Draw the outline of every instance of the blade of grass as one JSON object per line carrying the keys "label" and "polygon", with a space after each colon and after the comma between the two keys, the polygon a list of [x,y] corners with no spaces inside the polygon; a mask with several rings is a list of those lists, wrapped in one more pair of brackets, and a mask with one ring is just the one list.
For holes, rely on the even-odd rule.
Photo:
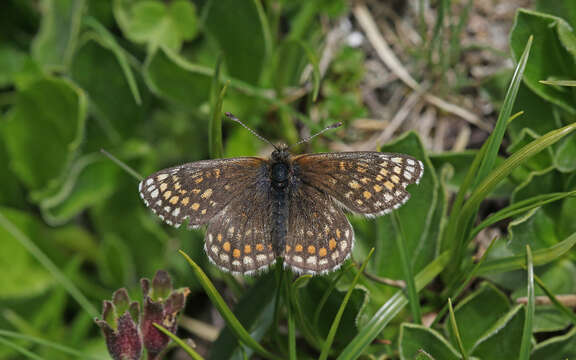
{"label": "blade of grass", "polygon": [[251,348],[263,357],[270,359],[280,360],[281,358],[268,351],[252,338],[247,330],[242,325],[233,313],[207,276],[201,268],[183,251],[179,250],[180,254],[186,259],[191,266],[193,271],[212,302],[224,319],[229,327],[244,344]]}
{"label": "blade of grass", "polygon": [[143,181],[143,176],[141,175],[136,171],[125,163],[120,160],[114,156],[110,153],[103,149],[100,149],[101,152],[120,167],[121,168],[139,181]]}
{"label": "blade of grass", "polygon": [[450,317],[450,322],[460,353],[463,360],[467,360],[468,356],[463,344],[457,324],[453,308],[451,299],[449,297],[448,301],[448,305]]}
{"label": "blade of grass", "polygon": [[44,359],[40,357],[23,347],[5,339],[1,337],[0,338],[0,344],[2,344],[7,347],[11,348],[28,358],[38,360],[42,360]]}
{"label": "blade of grass", "polygon": [[327,359],[337,331],[342,317],[345,309],[354,289],[360,278],[368,262],[374,251],[373,247],[368,254],[360,269],[357,273],[352,282],[343,300],[333,321],[331,326],[327,337],[322,349],[319,359],[321,360],[325,360]]}
{"label": "blade of grass", "polygon": [[57,281],[70,295],[83,309],[86,313],[92,317],[98,317],[98,312],[92,304],[76,286],[74,283],[69,280],[66,276],[52,261],[45,253],[12,222],[1,213],[0,214],[0,225],[6,229],[43,267],[48,270]]}
{"label": "blade of grass", "polygon": [[318,323],[321,312],[329,297],[340,280],[345,273],[354,265],[348,264],[346,268],[339,272],[335,278],[331,281],[328,288],[324,293],[317,306],[314,313],[312,325],[314,328],[318,328]]}
{"label": "blade of grass", "polygon": [[576,80],[540,80],[539,82],[546,85],[564,86],[568,86],[572,87],[576,86]]}
{"label": "blade of grass", "polygon": [[209,128],[209,149],[211,158],[220,158],[223,156],[222,135],[222,105],[224,96],[229,83],[229,81],[220,89],[220,73],[222,58],[220,54],[217,59],[211,85],[211,114]]}
{"label": "blade of grass", "polygon": [[77,350],[45,339],[33,336],[23,334],[7,330],[0,329],[0,336],[7,337],[24,340],[36,344],[44,346],[55,349],[64,353],[74,356],[78,358],[87,359],[101,360],[101,358],[96,356],[92,356],[81,352]]}
{"label": "blade of grass", "polygon": [[[471,271],[465,272],[467,275],[465,280],[461,282],[455,281],[454,284],[460,283],[459,287],[454,292],[449,290],[456,286],[454,285],[448,287],[448,291],[445,292],[451,296],[456,299],[462,292],[476,275],[492,249],[494,244],[495,244],[497,239],[496,237],[492,239],[490,244],[480,259],[473,267]],[[438,313],[435,318],[431,326],[431,327],[435,327],[444,316],[448,308],[446,304]]]}
{"label": "blade of grass", "polygon": [[[517,65],[513,76],[507,91],[495,128],[478,156],[482,156],[480,165],[473,175],[474,184],[473,188],[478,188],[478,184],[485,180],[493,168],[501,145],[512,110],[514,104],[516,99],[530,51],[533,38],[531,35],[526,45],[523,53]],[[480,201],[473,203],[469,200],[466,205],[472,204],[468,212],[461,211],[457,208],[452,212],[456,211],[456,217],[451,221],[455,222],[449,226],[447,230],[447,245],[454,246],[454,260],[449,269],[449,273],[455,273],[459,268],[463,259],[465,247],[467,243],[469,230],[477,212]]]}
{"label": "blade of grass", "polygon": [[400,258],[407,287],[409,303],[414,321],[417,324],[422,324],[420,304],[415,284],[412,268],[412,264],[408,258],[406,246],[406,241],[404,241],[405,237],[402,225],[397,212],[393,212],[393,217],[395,226],[398,231],[395,237],[400,256]]}
{"label": "blade of grass", "polygon": [[203,360],[204,358],[193,349],[185,342],[165,328],[159,324],[155,323],[152,324],[156,327],[156,328],[167,336],[169,337],[185,351],[192,359],[197,360]]}
{"label": "blade of grass", "polygon": [[[569,251],[576,243],[576,232],[575,232],[564,240],[548,248],[535,250],[532,254],[533,256],[533,264],[537,266],[546,264],[557,259]],[[478,272],[479,275],[483,275],[496,272],[506,272],[521,269],[525,264],[525,255],[516,255],[508,257],[491,260],[483,263]]]}
{"label": "blade of grass", "polygon": [[497,212],[491,215],[473,229],[469,237],[469,242],[481,231],[487,227],[500,221],[526,212],[535,208],[537,208],[549,203],[563,199],[567,197],[576,196],[576,190],[568,192],[544,194],[535,196],[513,204],[500,210]]}
{"label": "blade of grass", "polygon": [[[380,307],[368,322],[345,348],[337,358],[341,360],[346,359],[354,359],[358,358],[366,347],[370,345],[373,341],[396,315],[407,305],[408,301],[403,291],[399,290],[381,307]],[[416,288],[420,290],[430,283],[434,278],[444,270],[446,266],[451,260],[449,251],[445,251],[439,256],[425,267],[416,277]]]}
{"label": "blade of grass", "polygon": [[528,302],[525,309],[526,313],[523,329],[522,339],[520,349],[519,360],[529,360],[530,357],[532,336],[535,301],[534,288],[534,277],[532,253],[529,245],[526,245],[526,250],[527,278],[527,292]]}
{"label": "blade of grass", "polygon": [[534,279],[538,285],[544,292],[559,311],[566,315],[566,317],[570,319],[573,325],[576,326],[576,314],[569,308],[560,302],[556,297],[547,287],[541,279],[534,273]]}

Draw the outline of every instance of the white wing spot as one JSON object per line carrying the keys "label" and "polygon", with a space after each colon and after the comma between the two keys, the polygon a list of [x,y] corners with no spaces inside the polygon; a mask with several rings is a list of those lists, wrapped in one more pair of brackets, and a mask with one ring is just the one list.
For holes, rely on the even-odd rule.
{"label": "white wing spot", "polygon": [[224,262],[228,262],[229,260],[229,255],[225,253],[221,253],[220,255],[220,259]]}
{"label": "white wing spot", "polygon": [[232,263],[233,266],[237,266],[237,267],[241,266],[241,262],[238,260],[233,260]]}
{"label": "white wing spot", "polygon": [[410,180],[412,179],[412,175],[410,173],[406,172],[404,175],[405,179]]}
{"label": "white wing spot", "polygon": [[153,184],[154,180],[150,178],[150,180],[149,178],[146,182],[146,185],[149,186]]}
{"label": "white wing spot", "polygon": [[339,256],[340,255],[338,250],[334,251],[331,255],[331,257],[333,261],[336,261]]}
{"label": "white wing spot", "polygon": [[410,165],[415,165],[415,161],[411,159],[407,159],[407,163]]}
{"label": "white wing spot", "polygon": [[296,262],[301,263],[302,263],[303,260],[301,256],[296,255],[295,257],[294,255],[292,259]]}
{"label": "white wing spot", "polygon": [[153,198],[154,198],[158,197],[159,193],[159,191],[160,190],[156,189],[149,195]]}
{"label": "white wing spot", "polygon": [[340,242],[340,250],[344,252],[346,249],[348,245],[346,241],[345,242],[344,240]]}
{"label": "white wing spot", "polygon": [[350,232],[351,231],[347,230],[345,232],[345,237],[348,238],[350,234]]}
{"label": "white wing spot", "polygon": [[211,251],[216,255],[218,255],[219,251],[219,249],[216,245],[212,245],[211,247]]}
{"label": "white wing spot", "polygon": [[315,256],[311,256],[306,259],[306,263],[309,264],[316,265],[317,261],[317,257]]}
{"label": "white wing spot", "polygon": [[256,256],[256,260],[259,262],[265,262],[267,259],[266,255],[262,254],[257,254]]}
{"label": "white wing spot", "polygon": [[169,206],[165,206],[167,207],[164,207],[164,211],[168,213],[172,210],[171,209]]}
{"label": "white wing spot", "polygon": [[416,170],[415,169],[413,166],[409,166],[405,168],[407,169],[406,170],[412,173]]}
{"label": "white wing spot", "polygon": [[320,259],[319,264],[320,265],[322,266],[328,264],[328,260],[326,259]]}
{"label": "white wing spot", "polygon": [[253,263],[253,259],[251,257],[245,256],[243,259],[244,264],[247,265],[252,265]]}
{"label": "white wing spot", "polygon": [[176,208],[172,213],[173,216],[176,217],[180,214],[180,208]]}
{"label": "white wing spot", "polygon": [[162,174],[157,176],[157,180],[159,181],[166,180],[164,179],[168,178],[169,175],[167,174]]}

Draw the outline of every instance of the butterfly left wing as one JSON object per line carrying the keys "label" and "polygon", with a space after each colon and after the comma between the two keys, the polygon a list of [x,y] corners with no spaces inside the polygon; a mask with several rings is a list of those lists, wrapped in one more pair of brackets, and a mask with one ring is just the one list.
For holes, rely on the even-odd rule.
{"label": "butterfly left wing", "polygon": [[189,227],[197,227],[207,222],[226,207],[230,201],[242,194],[247,186],[264,177],[267,172],[266,160],[255,157],[241,157],[239,158],[221,159],[198,161],[162,170],[144,179],[139,185],[140,196],[148,207],[166,223],[178,227],[187,220]]}
{"label": "butterfly left wing", "polygon": [[368,216],[379,216],[387,213],[401,206],[409,199],[410,195],[406,188],[409,184],[418,183],[422,176],[424,168],[422,162],[408,155],[402,154],[371,152],[342,152],[340,153],[306,154],[293,157],[293,164],[295,176],[303,182],[329,195],[350,211]]}
{"label": "butterfly left wing", "polygon": [[291,195],[289,210],[288,228],[285,248],[283,252],[284,264],[299,273],[322,274],[338,269],[350,255],[354,244],[354,231],[342,210],[328,194],[306,184],[302,183],[296,185]]}

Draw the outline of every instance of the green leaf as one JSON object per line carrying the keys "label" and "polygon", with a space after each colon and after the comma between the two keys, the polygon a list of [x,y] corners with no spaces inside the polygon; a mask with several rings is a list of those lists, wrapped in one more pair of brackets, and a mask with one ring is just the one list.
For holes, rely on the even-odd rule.
{"label": "green leaf", "polygon": [[29,59],[28,55],[24,52],[15,47],[4,44],[3,43],[0,47],[0,87],[4,88],[15,83],[15,78],[18,73],[24,69],[26,63]]}
{"label": "green leaf", "polygon": [[160,325],[156,323],[153,323],[154,326],[164,334],[172,339],[179,346],[194,360],[200,360],[204,359],[201,355],[196,352],[187,342],[179,338],[168,330]]}
{"label": "green leaf", "polygon": [[209,99],[209,90],[213,73],[212,69],[192,64],[176,54],[163,49],[159,49],[147,59],[144,69],[144,75],[149,87],[156,95],[174,102],[188,108],[195,108]]}
{"label": "green leaf", "polygon": [[50,70],[57,70],[61,71],[67,68],[76,48],[76,44],[80,29],[82,16],[85,9],[86,0],[43,0],[41,3],[41,10],[43,13],[40,29],[32,45],[32,53],[34,58],[42,65]]}
{"label": "green leaf", "polygon": [[545,0],[536,0],[534,4],[536,10],[554,15],[563,18],[570,23],[573,28],[576,28],[576,4],[571,0],[557,0],[553,1]]}
{"label": "green leaf", "polygon": [[570,173],[576,171],[576,157],[573,155],[576,154],[576,137],[572,137],[566,139],[561,143],[556,152],[554,160],[556,168],[561,172]]}
{"label": "green leaf", "polygon": [[[464,348],[469,355],[475,343],[482,335],[496,324],[498,320],[508,312],[510,308],[509,302],[505,294],[489,283],[483,282],[478,289],[458,303],[455,309],[455,316],[462,340]],[[450,337],[454,343],[455,334],[450,330]],[[474,327],[469,325],[474,323]]]}
{"label": "green leaf", "polygon": [[530,356],[532,337],[534,313],[535,309],[534,280],[534,273],[532,257],[532,253],[529,245],[526,245],[526,260],[528,277],[527,278],[528,281],[527,286],[528,301],[525,310],[525,317],[522,335],[522,341],[520,347],[520,354],[518,358],[521,360],[528,360]]}
{"label": "green leaf", "polygon": [[115,0],[114,9],[115,16],[125,36],[133,42],[148,45],[148,52],[153,52],[159,47],[164,47],[175,51],[179,51],[183,42],[194,38],[197,31],[197,22],[196,9],[193,2],[182,0],[176,0],[168,3],[152,0],[147,0],[130,3],[124,0]]}
{"label": "green leaf", "polygon": [[483,334],[476,342],[473,348],[472,355],[482,359],[513,359],[517,358],[520,348],[521,337],[517,335],[521,333],[525,318],[522,306],[517,306],[509,311],[506,315],[499,319],[497,323]]}
{"label": "green leaf", "polygon": [[33,83],[18,93],[16,103],[4,125],[3,133],[7,148],[11,158],[10,166],[24,184],[33,191],[32,198],[37,201],[56,188],[66,175],[66,171],[81,142],[84,130],[86,100],[81,90],[75,87],[69,81],[53,78],[46,78]]}
{"label": "green leaf", "polygon": [[222,132],[222,106],[229,82],[222,87],[220,87],[220,72],[221,58],[219,57],[215,67],[214,74],[211,86],[211,105],[210,130],[208,135],[209,139],[209,146],[210,156],[215,159],[223,157]]}
{"label": "green leaf", "polygon": [[218,43],[224,56],[224,60],[230,76],[254,85],[259,83],[261,73],[268,62],[270,45],[270,36],[265,17],[259,1],[251,0],[210,0],[203,9],[203,24],[207,33]]}
{"label": "green leaf", "polygon": [[461,358],[458,353],[437,331],[421,325],[407,323],[403,323],[400,328],[399,343],[399,349],[400,359],[411,359],[415,358],[420,350],[421,350],[428,354],[435,359],[444,359],[448,360],[452,359],[456,360]]}
{"label": "green leaf", "polygon": [[576,113],[576,106],[574,106],[574,90],[570,88],[557,88],[541,84],[539,80],[551,80],[571,78],[576,70],[576,55],[570,49],[572,45],[569,40],[562,37],[560,33],[574,37],[570,27],[566,21],[557,17],[533,11],[521,9],[517,14],[515,23],[511,33],[510,41],[513,54],[518,58],[526,41],[530,35],[534,36],[533,54],[526,67],[525,84],[540,96],[572,113]]}
{"label": "green leaf", "polygon": [[456,340],[460,354],[459,354],[462,358],[463,360],[467,360],[468,358],[467,352],[464,347],[463,344],[459,329],[457,324],[456,319],[453,308],[451,299],[449,297],[448,302],[449,308],[450,328]]}
{"label": "green leaf", "polygon": [[224,319],[229,327],[242,342],[253,349],[262,356],[271,359],[279,359],[277,356],[271,353],[254,340],[246,329],[242,325],[238,319],[230,309],[222,297],[218,292],[210,280],[202,270],[187,254],[180,250],[181,255],[183,255],[190,265],[194,273],[200,282],[212,302]]}
{"label": "green leaf", "polygon": [[[16,237],[6,228],[4,224],[0,224],[0,237],[2,240],[0,243],[0,271],[3,275],[0,279],[0,287],[2,290],[0,293],[0,299],[14,299],[31,297],[41,294],[53,285],[54,281],[49,272],[39,265],[29,253],[25,247],[21,245]],[[18,228],[29,238],[36,238],[42,232],[42,227],[38,221],[24,212],[19,211],[7,208],[2,208],[0,216],[4,216],[13,224]]]}
{"label": "green leaf", "polygon": [[[347,359],[356,358],[361,355],[363,351],[400,312],[409,302],[402,291],[397,291],[387,302],[383,304],[357,335],[344,349],[337,359]],[[416,286],[419,291],[432,281],[446,266],[450,260],[450,256],[449,252],[444,252],[416,275]]]}
{"label": "green leaf", "polygon": [[[556,260],[570,250],[576,243],[576,233],[566,238],[566,239],[551,247],[534,251],[533,256],[534,265],[539,266]],[[494,272],[505,272],[520,269],[524,266],[526,266],[525,261],[525,255],[516,255],[503,258],[500,258],[486,261],[481,267],[478,274],[486,274]]]}
{"label": "green leaf", "polygon": [[566,359],[571,359],[576,358],[576,327],[573,327],[568,333],[558,336],[550,338],[537,344],[534,348],[531,355],[532,360]]}

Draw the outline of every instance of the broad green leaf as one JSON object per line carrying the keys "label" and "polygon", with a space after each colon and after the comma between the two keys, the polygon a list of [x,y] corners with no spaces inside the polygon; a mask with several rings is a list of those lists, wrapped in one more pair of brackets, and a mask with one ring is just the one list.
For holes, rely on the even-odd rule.
{"label": "broad green leaf", "polygon": [[[258,341],[262,339],[270,329],[273,319],[276,281],[273,272],[268,272],[257,279],[255,284],[250,287],[236,305],[234,313],[238,319],[248,330],[253,338]],[[240,345],[238,339],[230,328],[226,327],[221,331],[219,336],[211,348],[210,359],[242,359]],[[253,352],[249,348],[245,350],[248,356]]]}
{"label": "broad green leaf", "polygon": [[478,338],[473,347],[472,351],[472,355],[483,359],[516,359],[520,350],[521,337],[519,336],[522,332],[525,316],[523,306],[516,306],[498,320],[494,325]]}
{"label": "broad green leaf", "polygon": [[[346,346],[337,359],[344,359],[357,358],[362,354],[364,350],[399,313],[409,303],[402,291],[397,291],[388,301],[384,303],[360,331],[356,337]],[[433,261],[428,264],[424,269],[420,271],[416,277],[416,286],[419,291],[432,281],[446,266],[450,260],[450,256],[449,252],[444,252]]]}
{"label": "broad green leaf", "polygon": [[[559,258],[571,249],[576,243],[576,232],[562,241],[548,248],[533,251],[534,265],[542,265],[553,261]],[[499,258],[488,260],[482,265],[479,271],[479,274],[486,274],[496,272],[505,272],[520,269],[525,265],[525,255],[515,255],[502,258]]]}
{"label": "broad green leaf", "polygon": [[[3,224],[0,224],[0,265],[0,271],[3,275],[0,279],[0,299],[11,299],[26,298],[39,295],[55,284],[49,272],[36,262],[23,245],[5,228]],[[43,228],[39,221],[27,214],[27,213],[4,207],[0,209],[0,213],[4,216],[30,238],[36,238],[42,234]]]}
{"label": "broad green leaf", "polygon": [[573,327],[570,331],[563,335],[552,337],[535,345],[531,355],[532,360],[566,359],[571,359],[576,358],[576,327]]}
{"label": "broad green leaf", "polygon": [[555,232],[555,225],[553,219],[545,213],[543,209],[539,208],[531,211],[525,215],[518,218],[511,222],[508,226],[508,237],[507,246],[510,251],[515,254],[524,253],[526,245],[530,245],[534,250],[542,249],[546,249],[559,242]]}
{"label": "broad green leaf", "polygon": [[224,60],[229,75],[238,79],[254,85],[258,84],[264,67],[268,62],[270,47],[270,36],[265,17],[260,2],[253,0],[211,0],[204,6],[202,18],[205,30],[219,45],[224,55]]}
{"label": "broad green leaf", "polygon": [[[526,168],[525,171],[542,171],[548,169],[553,166],[553,152],[551,148],[548,148],[543,151],[533,156],[523,164],[523,168]],[[509,154],[513,153],[524,146],[541,136],[530,129],[525,128],[518,134],[514,142],[506,149]],[[515,121],[521,121],[524,119],[519,119]]]}
{"label": "broad green leaf", "polygon": [[545,0],[536,0],[534,5],[536,10],[557,16],[562,17],[569,22],[572,28],[576,28],[576,3],[571,0],[557,0],[553,1]]}
{"label": "broad green leaf", "polygon": [[134,97],[129,81],[116,52],[109,48],[108,44],[93,33],[83,39],[84,40],[74,58],[71,68],[71,75],[73,79],[87,94],[89,98],[92,112],[97,117],[109,136],[109,141],[116,143],[121,139],[132,136],[145,113],[146,108],[137,103],[138,98]]}
{"label": "broad green leaf", "polygon": [[[456,304],[455,315],[462,341],[467,353],[469,354],[478,338],[487,331],[504,315],[510,310],[510,304],[505,294],[489,283],[483,282],[477,290]],[[451,330],[449,334],[453,344],[455,344],[454,335]],[[474,323],[474,327],[469,325]]]}
{"label": "broad green leaf", "polygon": [[150,89],[159,96],[189,108],[195,107],[209,100],[211,80],[213,73],[212,69],[193,64],[181,57],[164,49],[159,49],[147,59],[144,69],[144,75]]}
{"label": "broad green leaf", "polygon": [[523,110],[523,115],[508,124],[508,133],[514,143],[523,135],[523,130],[528,129],[533,133],[542,135],[563,125],[558,118],[557,112],[554,111],[554,106],[534,92],[524,82],[520,87],[516,101],[512,112],[516,113]]}
{"label": "broad green leaf", "polygon": [[[434,216],[439,195],[438,191],[439,185],[436,173],[416,133],[409,133],[393,142],[384,146],[379,150],[386,152],[405,153],[415,157],[424,163],[424,174],[418,185],[412,185],[407,188],[412,198],[397,211],[401,225],[404,231],[407,253],[411,255],[412,266],[416,272],[423,268],[433,257],[436,251],[436,239],[430,238],[429,234],[435,232],[440,224],[431,222]],[[367,235],[370,240],[367,245],[376,248],[373,264],[369,265],[370,271],[378,275],[396,279],[400,279],[404,277],[397,244],[392,237],[398,233],[391,215],[377,219],[378,231],[376,238],[373,234]],[[364,234],[358,234],[359,239]]]}
{"label": "broad green leaf", "polygon": [[69,81],[53,78],[46,78],[33,83],[18,93],[15,105],[5,122],[3,134],[6,145],[11,158],[10,166],[20,179],[32,191],[32,198],[37,201],[56,188],[66,175],[66,171],[81,142],[84,129],[86,100],[81,90],[75,87]]}
{"label": "broad green leaf", "polygon": [[569,52],[572,45],[565,39],[561,39],[560,32],[565,32],[575,36],[567,22],[557,17],[528,10],[520,9],[517,14],[515,23],[511,33],[511,46],[513,54],[518,58],[529,36],[534,35],[533,53],[526,67],[525,84],[540,96],[572,113],[576,113],[576,107],[574,103],[574,88],[564,88],[560,89],[539,83],[540,80],[561,79],[570,78],[576,71],[576,54]]}
{"label": "broad green leaf", "polygon": [[32,53],[34,58],[46,68],[54,70],[63,70],[67,68],[76,48],[76,44],[80,29],[81,23],[81,18],[85,9],[86,0],[44,0],[40,2],[42,15],[43,13],[40,29],[32,45]]}
{"label": "broad green leaf", "polygon": [[399,351],[400,359],[410,360],[415,358],[421,350],[435,359],[444,359],[448,360],[453,359],[461,359],[455,348],[442,337],[439,333],[434,330],[424,326],[408,323],[403,323],[400,328],[399,347]]}
{"label": "broad green leaf", "polygon": [[164,47],[175,51],[179,51],[183,42],[194,38],[197,32],[197,22],[196,9],[193,2],[182,0],[176,0],[168,3],[154,0],[147,0],[135,2],[129,2],[125,0],[115,0],[114,12],[117,20],[125,36],[132,41],[136,43],[147,44],[149,53],[155,51],[159,47]]}
{"label": "broad green leaf", "polygon": [[555,155],[554,161],[558,170],[562,172],[569,173],[576,171],[576,157],[573,155],[576,154],[576,137],[569,137],[562,142],[558,148]]}
{"label": "broad green leaf", "polygon": [[562,182],[562,178],[558,172],[550,168],[539,172],[533,172],[521,183],[515,188],[511,196],[512,203],[516,203],[546,193],[562,192],[565,188]]}
{"label": "broad green leaf", "polygon": [[2,44],[0,47],[0,87],[4,88],[11,85],[15,83],[15,77],[18,72],[22,71],[24,67],[26,62],[29,61],[28,55],[15,47],[10,46],[6,44]]}

